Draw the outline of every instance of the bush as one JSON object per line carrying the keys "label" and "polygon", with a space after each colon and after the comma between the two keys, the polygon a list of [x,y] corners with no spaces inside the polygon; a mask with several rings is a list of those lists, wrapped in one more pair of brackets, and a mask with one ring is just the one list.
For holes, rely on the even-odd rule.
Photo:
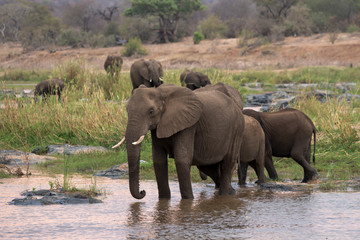
{"label": "bush", "polygon": [[199,30],[194,32],[193,39],[194,44],[199,44],[200,42],[200,41],[204,40],[204,36],[201,31],[200,28]]}
{"label": "bush", "polygon": [[131,38],[133,39],[129,39],[128,43],[125,46],[123,53],[122,53],[123,55],[128,57],[134,55],[134,54],[143,55],[147,55],[147,53],[146,49],[142,47],[142,44],[140,39],[138,38]]}
{"label": "bush", "polygon": [[360,28],[355,24],[351,24],[353,25],[349,25],[347,28],[347,32],[352,33],[356,32],[360,32]]}
{"label": "bush", "polygon": [[210,15],[207,19],[201,21],[200,23],[200,27],[202,31],[202,33],[206,39],[214,39],[218,37],[224,37],[227,31],[227,26],[222,22],[220,18],[214,15]]}
{"label": "bush", "polygon": [[69,46],[76,47],[82,42],[82,38],[80,33],[77,31],[70,29],[68,29],[62,32],[61,33],[59,39],[58,44],[62,46]]}

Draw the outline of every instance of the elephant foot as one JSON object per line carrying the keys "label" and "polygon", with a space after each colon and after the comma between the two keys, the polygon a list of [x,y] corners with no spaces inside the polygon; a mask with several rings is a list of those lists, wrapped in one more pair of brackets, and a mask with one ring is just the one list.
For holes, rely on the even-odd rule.
{"label": "elephant foot", "polygon": [[219,195],[235,195],[236,193],[235,189],[231,187],[227,189],[229,190],[227,191],[222,191],[220,188],[219,192]]}
{"label": "elephant foot", "polygon": [[246,184],[246,182],[241,180],[239,180],[238,183],[239,186],[242,186]]}
{"label": "elephant foot", "polygon": [[302,181],[302,183],[306,183],[310,181],[316,180],[318,179],[318,175],[316,171],[309,173],[304,175],[304,177]]}

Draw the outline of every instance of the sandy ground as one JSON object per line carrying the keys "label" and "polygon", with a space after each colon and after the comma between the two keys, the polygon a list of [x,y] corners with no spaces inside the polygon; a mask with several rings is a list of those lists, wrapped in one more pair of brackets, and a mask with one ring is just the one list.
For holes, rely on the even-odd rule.
{"label": "sandy ground", "polygon": [[[263,45],[259,47],[246,49],[238,47],[238,39],[225,39],[205,40],[196,45],[193,44],[191,37],[185,39],[181,42],[155,45],[144,45],[148,52],[148,55],[142,58],[152,58],[156,59],[162,63],[165,69],[188,69],[216,68],[230,70],[269,69],[288,69],[309,66],[335,66],[344,67],[352,65],[354,66],[360,66],[360,33],[353,34],[339,34],[334,44],[330,42],[329,34],[320,34],[307,37],[288,37],[284,41]],[[0,44],[0,69],[6,69],[10,68],[21,69],[52,69],[61,64],[71,61],[82,60],[86,66],[95,70],[102,70],[104,62],[108,54],[120,54],[124,47],[98,48],[93,49],[87,48],[82,48],[76,49],[63,47],[55,48],[53,53],[46,49],[24,53],[21,47],[15,44]],[[139,58],[136,57],[124,58],[124,63],[123,70],[127,71],[133,62]]]}

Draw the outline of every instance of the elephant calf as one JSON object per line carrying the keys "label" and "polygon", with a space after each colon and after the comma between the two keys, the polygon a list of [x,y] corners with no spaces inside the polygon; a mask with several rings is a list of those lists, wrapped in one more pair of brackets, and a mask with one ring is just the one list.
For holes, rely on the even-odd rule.
{"label": "elephant calf", "polygon": [[258,177],[257,183],[261,184],[265,182],[264,168],[265,160],[265,135],[263,130],[260,124],[254,118],[244,115],[245,125],[243,140],[240,153],[240,161],[238,165],[238,181],[239,185],[245,184],[246,177],[246,173],[241,172],[241,165],[247,166],[247,164],[251,163]]}
{"label": "elephant calf", "polygon": [[106,59],[104,64],[104,68],[106,72],[110,74],[111,76],[118,75],[119,75],[120,72],[122,67],[123,61],[124,60],[120,57],[122,56],[114,55],[109,55]]}
{"label": "elephant calf", "polygon": [[[263,129],[265,134],[265,166],[270,178],[277,180],[278,176],[273,164],[272,156],[281,157],[291,157],[304,168],[304,177],[302,182],[307,182],[313,179],[316,179],[318,175],[316,170],[310,165],[311,149],[311,144],[312,134],[314,134],[314,143],[313,162],[315,162],[316,129],[312,121],[307,115],[300,111],[295,109],[290,108],[275,112],[258,112],[248,109],[243,110],[243,114],[253,117],[259,122]],[[246,174],[246,164],[242,164],[241,167],[245,169],[240,170]]]}
{"label": "elephant calf", "polygon": [[208,76],[204,74],[199,72],[195,72],[187,70],[180,75],[180,81],[182,86],[186,86],[188,88],[192,90],[198,89],[198,88],[206,86],[211,84],[211,82],[208,77]]}
{"label": "elephant calf", "polygon": [[135,61],[132,65],[130,69],[130,75],[133,87],[133,91],[141,85],[145,85],[147,87],[157,87],[164,83],[162,79],[163,75],[163,69],[161,63],[153,59],[148,60],[140,59],[142,60]]}
{"label": "elephant calf", "polygon": [[41,96],[46,97],[49,95],[58,95],[58,98],[61,99],[61,93],[65,85],[63,80],[62,80],[58,78],[54,78],[46,80],[45,80],[39,83],[35,86],[34,96],[38,96],[43,95]]}

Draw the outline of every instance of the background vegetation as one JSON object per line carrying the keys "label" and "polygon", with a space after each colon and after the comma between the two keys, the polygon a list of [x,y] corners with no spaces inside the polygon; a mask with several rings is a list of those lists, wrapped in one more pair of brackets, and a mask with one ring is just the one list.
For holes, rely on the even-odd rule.
{"label": "background vegetation", "polygon": [[360,0],[212,0],[169,0],[165,1],[149,0],[102,0],[54,0],[50,1],[30,0],[1,0],[0,5],[0,41],[5,42],[13,41],[21,43],[26,50],[57,46],[86,47],[106,47],[124,43],[124,40],[135,38],[148,43],[162,43],[180,40],[184,37],[193,35],[200,28],[204,37],[211,39],[219,37],[235,38],[245,31],[252,37],[264,38],[268,41],[276,41],[288,36],[310,35],[314,33],[333,32],[357,32],[360,28]]}
{"label": "background vegetation", "polygon": [[[4,94],[1,98],[2,109],[0,111],[0,149],[17,149],[29,152],[38,147],[42,148],[51,144],[65,144],[100,145],[109,149],[121,139],[124,134],[127,122],[126,101],[131,95],[132,86],[128,74],[121,74],[120,79],[114,79],[102,72],[98,73],[84,67],[81,61],[62,65],[50,72],[46,73],[31,71],[24,71],[21,75],[19,70],[6,72],[7,76],[18,76],[17,80],[32,79],[33,75],[56,76],[65,79],[68,83],[63,95],[63,100],[59,101],[55,96],[46,101],[35,102],[32,98],[15,98]],[[314,122],[317,128],[316,161],[315,167],[318,171],[321,179],[351,179],[359,176],[360,172],[359,135],[360,123],[360,101],[355,99],[349,103],[343,100],[329,99],[326,104],[319,101],[311,94],[313,89],[307,88],[301,95],[305,96],[292,105],[307,114]],[[344,82],[354,82],[358,84],[349,93],[360,94],[360,68],[351,68],[341,69],[337,68],[321,67],[278,72],[269,70],[263,71],[244,71],[240,73],[230,73],[224,70],[210,69],[200,70],[209,76],[213,83],[223,82],[232,86],[239,90],[245,100],[248,94],[257,92],[246,87],[247,83],[260,83],[268,91],[274,90],[277,83],[319,83],[336,94],[343,93],[335,87],[335,83]],[[69,173],[92,173],[96,170],[106,169],[116,164],[127,162],[126,150],[124,146],[116,150],[112,150],[107,153],[65,157]],[[275,158],[275,165],[282,180],[301,180],[303,173],[302,168],[291,159],[283,158]],[[149,134],[145,139],[142,148],[141,158],[149,163],[141,165],[141,175],[143,179],[154,179],[154,173],[152,167],[151,143]],[[58,160],[42,164],[43,169],[56,173],[62,173],[64,164],[63,155]],[[170,70],[164,72],[164,82],[180,85],[179,77],[182,70]],[[176,172],[174,162],[170,158],[169,171],[171,178],[176,179]],[[192,175],[195,180],[200,180],[195,167]],[[3,75],[1,81],[9,81]],[[255,180],[254,172],[249,176]]]}

